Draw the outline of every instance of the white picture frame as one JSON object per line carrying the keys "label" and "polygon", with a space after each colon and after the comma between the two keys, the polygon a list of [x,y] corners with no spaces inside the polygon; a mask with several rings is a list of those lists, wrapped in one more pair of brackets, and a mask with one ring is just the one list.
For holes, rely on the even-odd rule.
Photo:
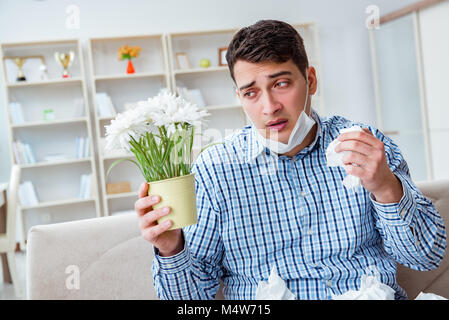
{"label": "white picture frame", "polygon": [[190,64],[186,53],[184,52],[177,52],[176,54],[175,52],[177,67],[180,70],[190,69]]}

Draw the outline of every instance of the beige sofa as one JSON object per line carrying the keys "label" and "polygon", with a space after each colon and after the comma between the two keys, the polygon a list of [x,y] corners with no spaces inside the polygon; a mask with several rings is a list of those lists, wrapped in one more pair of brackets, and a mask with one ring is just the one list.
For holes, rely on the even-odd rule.
{"label": "beige sofa", "polygon": [[[121,215],[49,225],[42,225],[31,228],[28,235],[27,258],[27,299],[157,299],[153,285],[151,267],[153,252],[152,246],[140,236],[136,214]],[[434,293],[449,298],[449,258],[446,256],[439,268],[428,272],[420,272],[399,266],[397,280],[413,300],[421,291]],[[445,220],[445,225],[449,227],[449,181],[422,183],[418,185],[424,194],[431,199]],[[216,298],[222,298],[221,292]]]}

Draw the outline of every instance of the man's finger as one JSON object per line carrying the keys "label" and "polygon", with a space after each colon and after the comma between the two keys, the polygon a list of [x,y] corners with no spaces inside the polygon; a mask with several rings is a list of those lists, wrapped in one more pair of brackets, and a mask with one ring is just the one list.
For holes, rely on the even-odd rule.
{"label": "man's finger", "polygon": [[357,140],[365,143],[369,145],[374,147],[378,145],[379,140],[376,138],[371,134],[369,134],[364,131],[361,132],[359,131],[355,132],[349,132],[341,134],[338,136],[338,140],[342,142],[344,141],[351,140]]}
{"label": "man's finger", "polygon": [[154,226],[149,227],[143,230],[142,232],[145,238],[152,242],[160,235],[166,231],[171,227],[173,222],[171,220],[167,220],[162,223]]}
{"label": "man's finger", "polygon": [[146,182],[143,182],[139,188],[139,198],[142,198],[148,196],[149,186],[150,185]]}
{"label": "man's finger", "polygon": [[335,152],[350,151],[355,152],[368,156],[373,153],[374,150],[372,146],[363,142],[356,140],[348,140],[342,142],[335,147]]}
{"label": "man's finger", "polygon": [[151,195],[153,196],[148,196],[138,199],[135,203],[135,210],[137,211],[138,215],[142,215],[152,210],[152,206],[156,204],[160,201],[160,197],[156,195]]}
{"label": "man's finger", "polygon": [[152,211],[145,214],[141,217],[141,223],[140,227],[142,228],[146,228],[153,225],[156,225],[156,221],[170,213],[170,207],[163,207]]}
{"label": "man's finger", "polygon": [[349,152],[343,156],[342,160],[345,165],[351,165],[355,164],[359,167],[366,167],[366,166],[368,163],[368,157],[359,153],[355,152]]}

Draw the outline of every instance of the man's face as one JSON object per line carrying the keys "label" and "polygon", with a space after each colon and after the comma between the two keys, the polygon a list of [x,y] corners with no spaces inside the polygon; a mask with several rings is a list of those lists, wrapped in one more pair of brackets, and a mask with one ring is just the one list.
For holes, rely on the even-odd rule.
{"label": "man's face", "polygon": [[[306,81],[304,77],[292,60],[282,63],[270,62],[252,63],[238,59],[234,66],[234,76],[237,88],[237,94],[245,111],[261,134],[266,138],[279,141],[286,144],[301,112],[303,111],[306,97]],[[310,84],[309,95],[314,94],[316,81],[314,68],[310,66],[307,70]],[[310,98],[307,104],[310,105]]]}

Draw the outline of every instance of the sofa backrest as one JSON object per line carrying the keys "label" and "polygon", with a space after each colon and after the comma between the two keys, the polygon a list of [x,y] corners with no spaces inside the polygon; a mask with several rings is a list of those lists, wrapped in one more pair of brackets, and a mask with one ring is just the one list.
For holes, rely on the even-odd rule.
{"label": "sofa backrest", "polygon": [[[398,264],[397,275],[397,280],[399,284],[407,293],[409,299],[414,299],[421,291],[424,292],[434,293],[444,297],[449,298],[449,259],[447,253],[440,265],[437,269],[430,271],[416,271]],[[443,180],[439,181],[423,182],[416,184],[425,197],[431,200],[435,207],[439,212],[443,219],[446,227],[446,233],[449,226],[449,180]]]}

